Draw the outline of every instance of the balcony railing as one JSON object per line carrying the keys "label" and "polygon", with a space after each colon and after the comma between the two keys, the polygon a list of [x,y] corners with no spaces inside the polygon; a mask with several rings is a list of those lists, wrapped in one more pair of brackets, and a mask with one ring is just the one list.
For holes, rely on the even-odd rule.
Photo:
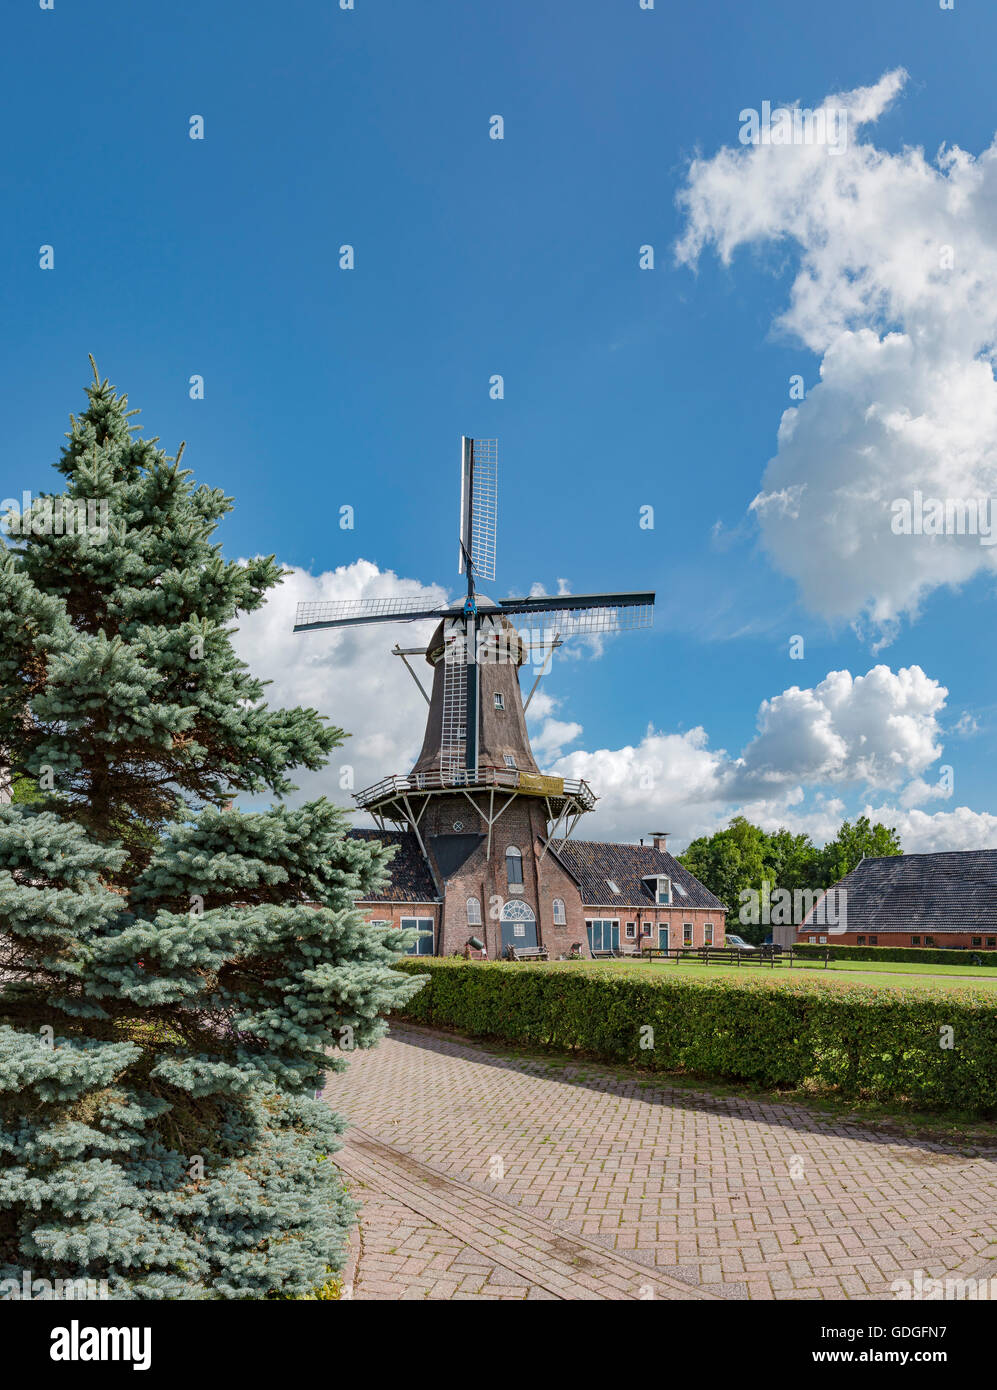
{"label": "balcony railing", "polygon": [[401,776],[390,776],[355,794],[354,798],[361,810],[400,796],[452,790],[498,789],[546,797],[558,800],[568,797],[578,801],[587,811],[594,807],[596,798],[587,782],[581,779],[567,779],[523,772],[505,767],[481,766],[475,771],[461,769],[453,773],[434,770]]}

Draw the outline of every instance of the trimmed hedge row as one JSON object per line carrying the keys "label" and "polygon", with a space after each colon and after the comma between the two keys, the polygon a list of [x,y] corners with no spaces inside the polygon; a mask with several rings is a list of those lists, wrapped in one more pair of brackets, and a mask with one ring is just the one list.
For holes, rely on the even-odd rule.
{"label": "trimmed hedge row", "polygon": [[984,965],[997,967],[997,950],[976,948],[955,949],[907,947],[891,947],[797,943],[794,947],[794,954],[804,956],[816,956],[822,959],[830,945],[831,959],[872,960],[926,964],[943,964],[970,965],[973,957],[979,957]]}
{"label": "trimmed hedge row", "polygon": [[707,1077],[751,1082],[762,1087],[807,1087],[851,1098],[864,1097],[997,1114],[997,997],[979,992],[914,992],[851,984],[831,988],[817,981],[726,978],[702,980],[587,968],[583,965],[489,963],[424,957],[398,963],[398,970],[429,976],[429,981],[396,1016],[476,1035],[562,1050],[578,1049],[610,1061],[635,1064],[660,1071],[685,1071]]}

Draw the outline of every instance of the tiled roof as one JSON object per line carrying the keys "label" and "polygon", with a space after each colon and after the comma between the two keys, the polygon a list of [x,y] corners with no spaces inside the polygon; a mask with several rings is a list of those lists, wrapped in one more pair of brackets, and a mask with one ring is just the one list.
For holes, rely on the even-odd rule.
{"label": "tiled roof", "polygon": [[997,849],[990,849],[866,858],[835,887],[846,891],[847,930],[883,932],[997,931]]}
{"label": "tiled roof", "polygon": [[[723,911],[723,904],[669,853],[637,844],[568,840],[554,843],[552,847],[560,860],[579,882],[585,905],[603,905],[618,904],[622,907],[655,906],[653,885],[643,881],[645,875],[661,875],[669,877],[673,883],[672,907],[700,908]],[[616,895],[609,886],[609,879],[621,890]]]}
{"label": "tiled roof", "polygon": [[397,846],[397,852],[388,867],[390,878],[383,891],[363,899],[372,902],[432,902],[438,899],[437,890],[422,854],[417,837],[413,832],[402,831],[353,828],[348,833],[351,837],[380,842],[387,846]]}

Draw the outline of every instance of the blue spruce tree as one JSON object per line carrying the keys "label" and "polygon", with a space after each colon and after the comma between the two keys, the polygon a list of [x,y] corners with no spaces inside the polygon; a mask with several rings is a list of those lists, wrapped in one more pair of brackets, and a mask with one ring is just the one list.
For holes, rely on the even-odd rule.
{"label": "blue spruce tree", "polygon": [[[383,1014],[420,986],[391,968],[405,937],[364,925],[352,904],[384,882],[385,850],[346,838],[343,814],[323,799],[291,810],[282,803],[293,767],[319,768],[344,736],[312,710],[272,710],[230,643],[235,618],[258,607],[283,575],[272,557],[229,564],[211,537],[231,500],[203,485],[130,424],[127,400],[94,374],[86,411],[73,423],[59,463],[65,487],[9,521],[9,540],[0,547],[0,763],[20,793],[0,810],[0,1280],[106,1280],[111,1298],[246,1299],[308,1293],[340,1267],[354,1210],[332,1160],[342,1122],[313,1095],[327,1072],[344,1067],[351,1048],[372,1046],[384,1032]],[[236,794],[268,792],[278,800],[266,814],[231,810]]]}

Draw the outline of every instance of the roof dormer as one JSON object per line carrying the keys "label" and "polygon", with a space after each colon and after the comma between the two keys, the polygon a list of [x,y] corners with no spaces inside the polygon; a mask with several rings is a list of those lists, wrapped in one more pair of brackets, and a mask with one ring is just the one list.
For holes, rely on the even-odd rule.
{"label": "roof dormer", "polygon": [[672,881],[668,875],[642,875],[642,882],[647,885],[653,896],[656,904],[662,906],[672,906]]}

